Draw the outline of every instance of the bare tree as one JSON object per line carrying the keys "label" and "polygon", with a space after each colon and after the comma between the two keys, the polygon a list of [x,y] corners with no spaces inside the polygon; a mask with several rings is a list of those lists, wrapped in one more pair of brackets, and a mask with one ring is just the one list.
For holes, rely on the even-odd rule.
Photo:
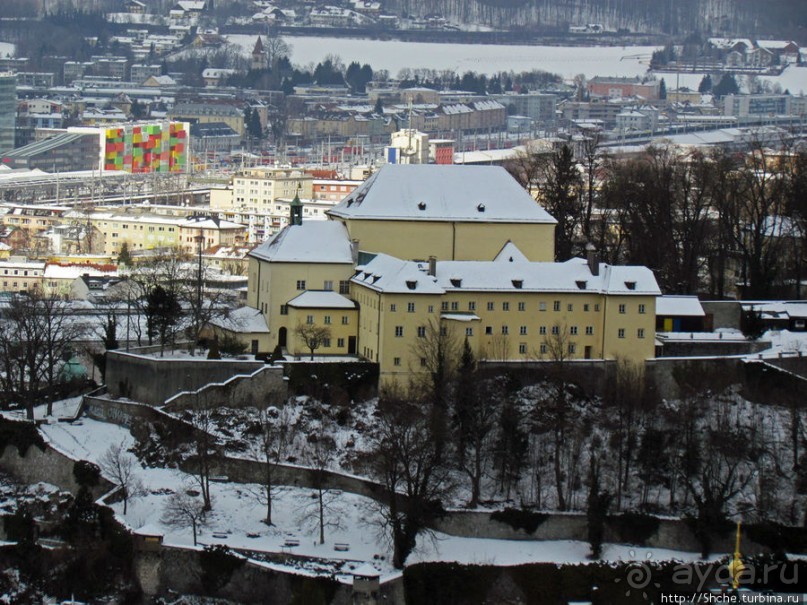
{"label": "bare tree", "polygon": [[[571,338],[566,325],[555,324],[543,344],[551,361],[549,386],[544,397],[536,403],[533,413],[533,430],[538,434],[550,434],[551,452],[558,508],[567,511],[569,495],[567,481],[571,476],[564,467],[564,450],[571,445],[569,439],[573,420],[571,407],[569,403],[569,374],[568,361]],[[576,456],[572,455],[569,463],[573,465]]]}
{"label": "bare tree", "polygon": [[190,524],[192,528],[194,546],[197,546],[197,536],[198,528],[206,523],[206,516],[208,509],[206,503],[190,493],[188,490],[182,490],[174,493],[170,496],[164,508],[162,518],[163,522],[179,528],[185,528]]}
{"label": "bare tree", "polygon": [[204,406],[199,400],[198,392],[196,392],[193,407],[184,417],[192,426],[192,436],[191,452],[187,459],[193,475],[200,489],[205,510],[208,511],[212,509],[212,498],[210,492],[210,481],[214,460],[219,453],[218,443],[212,432],[214,428],[213,415],[212,410]]}
{"label": "bare tree", "polygon": [[416,339],[412,346],[412,357],[420,361],[420,370],[413,382],[413,386],[429,404],[433,435],[436,443],[436,452],[438,460],[442,460],[444,446],[447,442],[448,413],[452,395],[452,389],[460,358],[460,342],[452,326],[443,324],[438,320],[430,319],[423,329],[423,336]]}
{"label": "bare tree", "polygon": [[44,392],[48,401],[47,414],[52,415],[52,402],[62,360],[71,350],[72,345],[85,330],[84,324],[70,313],[69,304],[58,299],[44,295],[38,288],[28,293],[12,296],[0,313],[0,365],[2,369],[0,380],[8,396],[23,404],[28,418],[33,419],[33,406]]}
{"label": "bare tree", "polygon": [[315,324],[307,324],[299,323],[295,329],[296,335],[303,341],[310,352],[310,358],[313,362],[315,351],[319,349],[324,343],[324,341],[331,338],[331,330],[326,326],[319,326]]}
{"label": "bare tree", "polygon": [[314,519],[318,528],[320,545],[325,543],[325,528],[336,529],[342,528],[342,509],[339,505],[341,498],[341,494],[336,493],[329,486],[327,472],[333,464],[336,454],[336,445],[333,437],[325,432],[320,425],[320,430],[309,436],[309,447],[307,457],[307,461],[313,472],[313,486],[315,491],[311,498],[303,504],[301,512],[303,519]]}
{"label": "bare tree", "polygon": [[533,142],[526,145],[524,150],[517,153],[514,158],[508,161],[505,167],[510,174],[515,178],[528,193],[534,197],[538,192],[540,188],[540,184],[544,174],[544,167],[547,157],[551,156],[551,151],[538,146]]}
{"label": "bare tree", "polygon": [[105,452],[99,461],[100,470],[121,488],[124,506],[123,515],[127,513],[129,499],[141,496],[144,492],[144,487],[136,472],[138,465],[135,457],[127,452],[125,440],[118,444],[112,444]]}
{"label": "bare tree", "polygon": [[261,432],[257,450],[252,453],[257,459],[264,463],[263,484],[258,496],[260,502],[266,505],[266,516],[265,521],[267,525],[272,525],[272,511],[273,499],[279,487],[275,482],[275,476],[277,468],[284,460],[294,440],[295,428],[291,411],[288,407],[279,408],[271,407],[259,412],[259,420]]}
{"label": "bare tree", "polygon": [[448,475],[439,465],[430,415],[423,407],[393,393],[387,393],[379,403],[378,431],[373,441],[372,460],[374,474],[385,486],[389,505],[383,509],[383,522],[391,532],[393,547],[393,565],[401,570],[407,557],[415,547],[418,534],[426,528],[441,508],[441,501],[453,490]]}
{"label": "bare tree", "polygon": [[639,443],[638,435],[642,430],[644,418],[645,388],[643,366],[631,362],[625,359],[617,359],[616,370],[612,388],[606,399],[614,419],[608,428],[612,435],[611,444],[616,451],[616,509],[621,510],[624,494],[630,493],[629,484],[634,472],[633,463]]}
{"label": "bare tree", "polygon": [[466,410],[463,426],[465,449],[465,455],[461,459],[460,466],[467,476],[471,484],[471,498],[467,504],[472,509],[478,505],[481,492],[482,478],[486,475],[490,459],[490,455],[493,450],[493,430],[500,415],[501,402],[505,399],[504,390],[504,378],[494,378],[482,381],[473,376],[465,378],[469,381],[475,395]]}

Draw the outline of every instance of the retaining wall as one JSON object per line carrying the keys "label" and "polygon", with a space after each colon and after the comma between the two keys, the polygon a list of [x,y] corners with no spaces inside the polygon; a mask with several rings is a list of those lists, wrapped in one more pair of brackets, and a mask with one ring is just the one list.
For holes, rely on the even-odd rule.
{"label": "retaining wall", "polygon": [[[455,536],[515,540],[587,540],[587,522],[584,513],[547,513],[546,518],[532,534],[491,518],[491,512],[451,509],[433,523],[433,529]],[[328,489],[336,489],[361,495],[383,503],[387,503],[388,495],[383,485],[360,477],[329,471],[320,474],[307,467],[279,464],[273,469],[273,482],[278,485],[286,485],[314,489],[320,476]],[[196,430],[185,422],[145,405],[97,398],[85,397],[87,414],[98,419],[118,417],[125,424],[136,418],[169,422],[173,432]],[[683,520],[661,519],[658,530],[647,541],[647,546],[692,552],[700,552],[700,546],[688,524]],[[263,483],[265,475],[265,465],[259,461],[228,457],[220,457],[213,460],[211,474],[239,483]],[[715,538],[713,550],[717,552],[730,552],[733,548],[733,533]],[[619,541],[613,529],[607,529],[605,541]],[[744,546],[747,541],[749,554],[761,551],[761,548],[744,539]],[[183,470],[191,471],[192,462],[182,465]]]}
{"label": "retaining wall", "polygon": [[252,374],[265,366],[264,362],[244,360],[208,360],[204,358],[164,358],[140,355],[135,352],[128,353],[116,350],[107,352],[105,380],[110,394],[114,397],[124,397],[137,401],[154,405],[162,405],[166,400],[182,391],[193,391],[213,382],[223,383],[238,374],[247,375]]}
{"label": "retaining wall", "polygon": [[[0,453],[0,468],[22,483],[31,484],[39,482],[49,483],[73,494],[77,494],[80,487],[73,476],[74,460],[48,444],[43,452],[36,444],[29,447],[24,456],[20,455],[16,447],[9,445]],[[93,494],[96,498],[109,491],[114,485],[102,477],[98,486],[92,489]]]}
{"label": "retaining wall", "polygon": [[248,375],[241,375],[235,376],[222,383],[210,383],[195,391],[184,391],[166,400],[163,409],[172,412],[184,410],[197,406],[207,409],[225,404],[230,407],[238,408],[251,407],[264,407],[268,405],[279,405],[287,399],[287,383],[283,378],[283,369],[279,366],[265,366]]}

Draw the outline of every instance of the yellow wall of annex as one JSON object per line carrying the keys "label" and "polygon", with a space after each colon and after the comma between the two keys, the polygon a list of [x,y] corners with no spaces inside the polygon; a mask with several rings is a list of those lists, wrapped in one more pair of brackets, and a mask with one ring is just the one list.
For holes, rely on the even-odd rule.
{"label": "yellow wall of annex", "polygon": [[[315,350],[315,355],[347,355],[351,336],[356,338],[358,330],[358,311],[354,309],[345,309],[341,308],[331,309],[315,308],[317,309],[290,307],[288,316],[287,349],[290,354],[304,358],[310,354],[310,350],[302,338],[296,331],[298,325],[311,325],[321,327],[327,327],[330,331],[329,342],[324,343],[321,347]],[[312,318],[309,324],[308,317]]]}
{"label": "yellow wall of annex", "polygon": [[[561,355],[563,359],[623,359],[643,361],[654,356],[654,296],[607,296],[597,293],[484,292],[449,292],[444,295],[406,294],[383,294],[353,283],[351,292],[361,308],[359,323],[359,354],[379,364],[382,384],[406,384],[411,377],[424,370],[420,362],[418,329],[438,322],[450,331],[458,346],[467,337],[477,359],[534,360],[549,360]],[[457,317],[453,320],[439,319],[445,315]],[[479,318],[468,321],[458,321],[472,316]],[[620,305],[624,305],[625,313],[620,313]]]}
{"label": "yellow wall of annex", "polygon": [[434,255],[439,260],[493,260],[508,241],[514,242],[530,261],[554,261],[554,224],[487,223],[483,224],[451,222],[362,220],[350,219],[345,221],[351,239],[359,239],[359,250],[371,252],[381,252],[406,260],[425,260]]}
{"label": "yellow wall of annex", "polygon": [[339,292],[340,281],[347,281],[354,273],[352,264],[322,263],[271,263],[250,257],[249,262],[247,304],[262,311],[266,317],[270,333],[276,341],[281,327],[286,327],[289,334],[296,324],[291,323],[288,315],[281,314],[281,307],[306,290],[326,290],[326,282],[331,282],[333,291]]}

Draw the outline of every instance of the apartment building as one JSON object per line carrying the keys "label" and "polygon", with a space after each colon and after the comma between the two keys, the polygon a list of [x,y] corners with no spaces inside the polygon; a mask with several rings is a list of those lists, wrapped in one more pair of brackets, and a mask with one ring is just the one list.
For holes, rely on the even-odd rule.
{"label": "apartment building", "polygon": [[41,287],[45,269],[45,262],[39,261],[31,261],[23,257],[11,257],[6,260],[0,260],[0,291],[5,292],[20,292],[32,290],[37,287]]}

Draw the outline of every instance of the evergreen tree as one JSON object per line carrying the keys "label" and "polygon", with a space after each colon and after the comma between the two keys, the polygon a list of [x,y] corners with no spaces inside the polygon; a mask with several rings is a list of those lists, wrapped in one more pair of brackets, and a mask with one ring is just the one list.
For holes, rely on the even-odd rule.
{"label": "evergreen tree", "polygon": [[739,91],[739,87],[732,73],[728,73],[723,75],[717,85],[713,86],[713,94],[718,97],[733,94],[737,94]]}
{"label": "evergreen tree", "polygon": [[708,73],[702,79],[700,83],[698,88],[698,92],[705,94],[712,92],[713,85],[711,77]]}
{"label": "evergreen tree", "polygon": [[573,251],[574,235],[580,223],[581,213],[581,203],[579,197],[579,193],[581,189],[581,179],[571,147],[564,144],[551,158],[545,166],[545,182],[542,193],[545,209],[559,221],[555,230],[555,256],[557,261],[565,261],[572,257]]}
{"label": "evergreen tree", "polygon": [[667,92],[666,83],[663,77],[660,81],[659,88],[659,99],[664,101],[667,97]]}
{"label": "evergreen tree", "polygon": [[128,247],[128,243],[124,242],[121,246],[118,256],[118,264],[127,266],[131,265],[131,256]]}

